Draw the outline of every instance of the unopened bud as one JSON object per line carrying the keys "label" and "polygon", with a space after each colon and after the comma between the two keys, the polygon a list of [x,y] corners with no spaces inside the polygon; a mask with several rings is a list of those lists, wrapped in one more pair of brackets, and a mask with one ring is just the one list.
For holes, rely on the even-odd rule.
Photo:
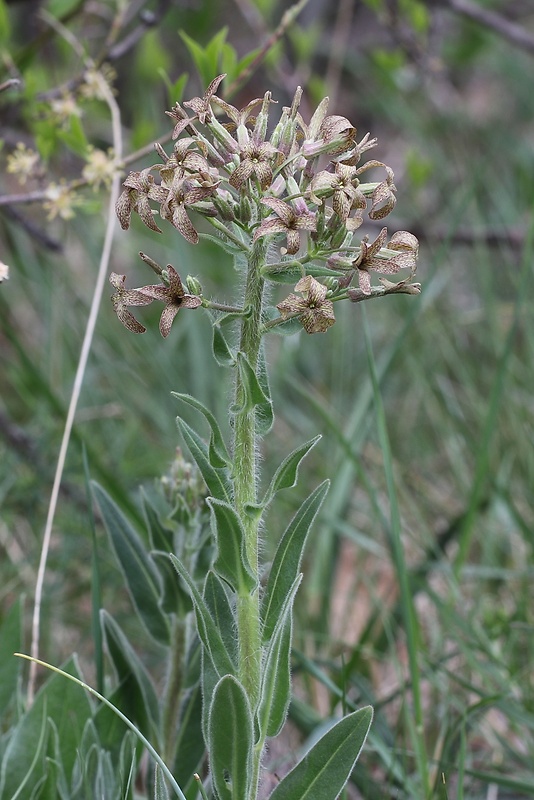
{"label": "unopened bud", "polygon": [[200,283],[196,277],[189,275],[186,278],[186,284],[188,292],[193,295],[200,296],[202,295],[202,288]]}

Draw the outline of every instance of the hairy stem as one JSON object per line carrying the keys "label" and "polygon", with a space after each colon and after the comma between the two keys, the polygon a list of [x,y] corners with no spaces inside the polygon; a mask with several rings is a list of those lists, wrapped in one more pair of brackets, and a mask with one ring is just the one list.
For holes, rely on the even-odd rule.
{"label": "hairy stem", "polygon": [[[247,410],[245,402],[246,390],[238,370],[236,385],[236,408],[241,410],[236,413],[234,421],[234,502],[245,531],[245,552],[254,574],[258,577],[258,551],[259,521],[246,513],[246,505],[257,501],[257,442],[255,410]],[[261,641],[259,592],[256,588],[251,594],[247,592],[239,593],[237,599],[237,615],[239,658],[239,676],[254,710],[258,700],[261,676]],[[241,325],[240,350],[257,374],[261,342],[261,322],[264,285],[260,270],[265,261],[266,245],[262,240],[253,245],[249,255],[244,304],[249,313],[243,320]],[[255,797],[261,754],[258,754],[254,768],[252,797]]]}

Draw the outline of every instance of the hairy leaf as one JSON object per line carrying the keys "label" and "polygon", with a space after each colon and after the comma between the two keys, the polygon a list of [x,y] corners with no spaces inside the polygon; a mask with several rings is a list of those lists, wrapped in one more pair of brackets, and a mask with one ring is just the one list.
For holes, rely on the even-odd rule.
{"label": "hairy leaf", "polygon": [[372,722],[373,712],[372,707],[368,706],[350,714],[338,722],[311,748],[297,765],[284,777],[271,794],[269,800],[336,800],[350,776],[364,744]]}
{"label": "hairy leaf", "polygon": [[302,504],[287,528],[277,548],[269,576],[262,605],[263,637],[264,641],[268,641],[271,637],[285,600],[299,572],[302,555],[306,540],[312,524],[323,502],[329,487],[328,479],[317,487]]}
{"label": "hairy leaf", "polygon": [[317,435],[296,449],[286,457],[276,471],[262,502],[262,506],[265,507],[270,503],[274,496],[279,490],[296,486],[299,466],[302,460],[321,438],[321,435]]}
{"label": "hairy leaf", "polygon": [[209,749],[211,777],[219,800],[241,800],[249,797],[252,775],[253,723],[249,702],[244,688],[233,675],[224,675],[215,687],[209,714]]}
{"label": "hairy leaf", "polygon": [[229,504],[210,498],[208,504],[212,513],[212,530],[217,543],[217,556],[213,568],[218,575],[228,582],[231,587],[237,592],[252,592],[257,584],[257,580],[251,568],[245,553],[245,533],[239,517],[233,507]]}
{"label": "hairy leaf", "polygon": [[219,426],[213,414],[199,401],[191,395],[173,392],[171,394],[178,399],[190,405],[202,413],[206,419],[211,429],[211,434],[209,446],[209,459],[212,466],[218,468],[230,465],[231,461]]}
{"label": "hairy leaf", "polygon": [[219,500],[230,501],[230,484],[227,470],[223,468],[216,468],[211,464],[208,449],[206,445],[199,435],[184,421],[178,417],[177,422],[178,427],[191,454],[198,467],[210,494]]}
{"label": "hairy leaf", "polygon": [[160,574],[139,536],[125,517],[120,509],[104,490],[97,484],[93,482],[93,493],[100,508],[103,520],[133,603],[140,619],[149,634],[160,643],[168,646],[170,638],[169,620],[160,606],[161,588]]}
{"label": "hairy leaf", "polygon": [[258,714],[258,723],[262,737],[274,737],[279,733],[285,721],[291,696],[290,656],[292,632],[292,618],[293,602],[302,578],[301,573],[296,579],[287,596],[269,642],[262,670],[262,681]]}
{"label": "hairy leaf", "polygon": [[236,671],[233,662],[225,646],[220,633],[203,598],[200,594],[188,572],[180,561],[175,555],[171,553],[170,557],[179,575],[186,585],[193,601],[199,637],[219,677],[228,673],[232,674]]}

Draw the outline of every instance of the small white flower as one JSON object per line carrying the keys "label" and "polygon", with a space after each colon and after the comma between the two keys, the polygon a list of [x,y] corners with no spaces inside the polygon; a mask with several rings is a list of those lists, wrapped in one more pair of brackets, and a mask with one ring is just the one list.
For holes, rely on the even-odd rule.
{"label": "small white flower", "polygon": [[5,264],[2,262],[0,262],[0,283],[4,281],[9,279],[9,267]]}

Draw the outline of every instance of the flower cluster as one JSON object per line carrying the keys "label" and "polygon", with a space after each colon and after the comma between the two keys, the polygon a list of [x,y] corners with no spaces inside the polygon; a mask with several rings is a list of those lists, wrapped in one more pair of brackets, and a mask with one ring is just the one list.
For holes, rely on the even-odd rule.
{"label": "flower cluster", "polygon": [[[388,239],[385,227],[370,244],[368,235],[354,243],[355,232],[363,225],[365,213],[371,221],[381,220],[391,212],[396,202],[393,170],[379,160],[362,161],[362,156],[378,142],[368,134],[358,140],[356,128],[343,116],[328,114],[328,97],[322,101],[307,124],[298,111],[302,92],[298,88],[291,106],[283,108],[274,127],[269,127],[269,115],[274,102],[269,92],[238,110],[216,94],[224,74],[212,81],[203,96],[174,106],[168,113],[174,124],[172,153],[155,144],[161,162],[127,176],[115,208],[122,228],[128,229],[134,211],[148,228],[161,233],[155,215],[173,225],[192,245],[200,241],[194,214],[202,215],[232,245],[248,253],[259,242],[278,243],[278,249],[269,248],[261,276],[267,280],[294,282],[295,268],[301,276],[292,294],[277,306],[281,323],[296,316],[308,333],[324,331],[334,322],[333,302],[346,298],[354,302],[372,296],[394,292],[419,293],[419,284],[413,283],[418,251],[417,238],[405,231],[398,232]],[[142,304],[139,298],[168,300],[169,292],[178,298],[176,287],[162,286],[159,291],[126,290],[115,275],[115,308],[122,322],[132,330],[141,331],[125,307]],[[408,277],[396,284],[381,277],[380,286],[372,287],[370,273],[392,274],[408,269]],[[379,170],[378,180],[368,181],[367,172]],[[179,305],[194,308],[202,303],[195,304],[182,298]],[[170,324],[162,325],[166,333]]]}

